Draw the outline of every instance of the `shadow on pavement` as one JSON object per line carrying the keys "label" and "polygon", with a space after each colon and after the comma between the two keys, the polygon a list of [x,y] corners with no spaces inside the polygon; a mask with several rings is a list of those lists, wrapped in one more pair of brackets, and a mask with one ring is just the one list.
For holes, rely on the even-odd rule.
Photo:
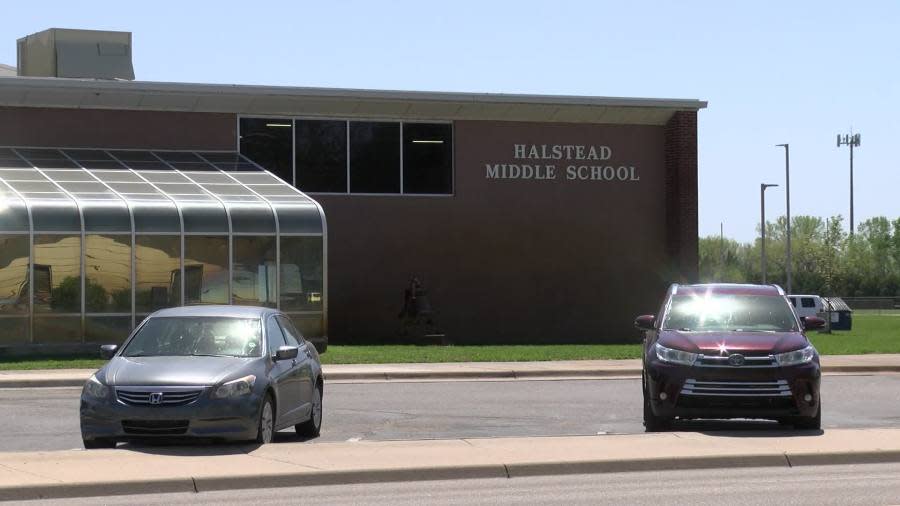
{"label": "shadow on pavement", "polygon": [[[185,438],[161,438],[149,440],[134,440],[121,444],[117,448],[139,453],[173,456],[219,456],[245,454],[258,449],[261,445],[254,442],[240,442],[222,441],[211,439]],[[292,430],[276,433],[272,444],[276,444],[306,441],[310,438],[300,438]]]}
{"label": "shadow on pavement", "polygon": [[765,420],[679,420],[674,423],[672,430],[677,431],[698,432],[705,435],[721,437],[739,437],[743,438],[754,437],[802,437],[819,436],[825,433],[821,430],[804,430],[794,429],[791,425]]}

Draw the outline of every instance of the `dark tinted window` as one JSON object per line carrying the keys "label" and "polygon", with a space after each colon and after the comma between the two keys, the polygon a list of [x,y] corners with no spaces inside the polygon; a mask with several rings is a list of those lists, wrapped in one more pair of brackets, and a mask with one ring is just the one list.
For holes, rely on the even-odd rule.
{"label": "dark tinted window", "polygon": [[292,135],[292,120],[284,119],[256,118],[241,118],[240,123],[240,152],[247,157],[276,175],[289,184],[293,184]]}
{"label": "dark tinted window", "polygon": [[304,192],[330,192],[347,193],[347,123],[343,121],[312,121],[298,120],[296,124],[296,186]]}
{"label": "dark tinted window", "polygon": [[274,355],[278,348],[285,345],[285,340],[280,327],[275,317],[271,317],[267,319],[266,327],[267,343],[269,354]]}
{"label": "dark tinted window", "polygon": [[435,124],[403,123],[403,192],[417,194],[452,194],[452,129],[450,124]]}
{"label": "dark tinted window", "polygon": [[299,346],[304,341],[302,336],[287,317],[279,316],[277,318],[282,327],[284,334],[286,340],[290,346]]}
{"label": "dark tinted window", "polygon": [[801,299],[801,303],[803,308],[814,308],[815,304],[813,298],[809,298],[805,297]]}
{"label": "dark tinted window", "polygon": [[400,123],[374,122],[350,122],[350,192],[355,193],[400,193]]}

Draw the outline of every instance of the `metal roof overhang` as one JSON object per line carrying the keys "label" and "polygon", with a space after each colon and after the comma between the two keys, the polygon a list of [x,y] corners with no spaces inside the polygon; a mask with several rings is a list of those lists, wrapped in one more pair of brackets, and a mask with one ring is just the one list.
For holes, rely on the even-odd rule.
{"label": "metal roof overhang", "polygon": [[413,120],[486,120],[661,125],[677,111],[694,111],[706,107],[706,102],[692,99],[663,99],[541,95],[370,90],[243,85],[233,85],[20,77],[0,78],[0,106],[232,113],[246,115],[408,119]]}

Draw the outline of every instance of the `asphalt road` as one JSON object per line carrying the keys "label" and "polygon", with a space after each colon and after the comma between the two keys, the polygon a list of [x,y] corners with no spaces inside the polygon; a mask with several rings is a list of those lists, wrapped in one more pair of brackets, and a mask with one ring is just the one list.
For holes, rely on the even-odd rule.
{"label": "asphalt road", "polygon": [[114,505],[144,504],[149,505],[187,504],[234,505],[253,504],[290,505],[297,504],[336,505],[350,504],[433,505],[492,505],[496,504],[537,505],[559,504],[568,506],[589,505],[721,505],[788,505],[797,504],[838,505],[882,505],[900,503],[900,464],[869,464],[865,465],[782,468],[757,468],[623,473],[498,479],[456,480],[237,490],[214,492],[124,496],[40,501],[44,504],[76,506],[101,504]]}
{"label": "asphalt road", "polygon": [[[491,381],[344,383],[326,384],[323,435],[313,442],[357,440],[374,440],[569,435],[592,435],[600,433],[638,433],[643,431],[641,420],[640,382],[636,379],[605,379],[601,380]],[[54,388],[50,389],[0,389],[0,451],[25,451],[81,448],[78,416],[79,388]],[[824,381],[823,425],[827,428],[900,427],[900,374],[825,376]],[[772,422],[759,421],[729,422],[704,421],[676,424],[676,430],[783,430]],[[291,440],[294,436],[290,430],[279,434],[278,440]]]}

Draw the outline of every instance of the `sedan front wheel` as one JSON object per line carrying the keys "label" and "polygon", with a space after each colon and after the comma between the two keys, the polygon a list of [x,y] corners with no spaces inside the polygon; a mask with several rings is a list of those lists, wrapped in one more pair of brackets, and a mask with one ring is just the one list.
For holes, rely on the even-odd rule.
{"label": "sedan front wheel", "polygon": [[270,395],[267,395],[264,400],[260,415],[257,438],[256,437],[256,442],[260,444],[267,444],[272,442],[274,431],[274,409],[272,399]]}

